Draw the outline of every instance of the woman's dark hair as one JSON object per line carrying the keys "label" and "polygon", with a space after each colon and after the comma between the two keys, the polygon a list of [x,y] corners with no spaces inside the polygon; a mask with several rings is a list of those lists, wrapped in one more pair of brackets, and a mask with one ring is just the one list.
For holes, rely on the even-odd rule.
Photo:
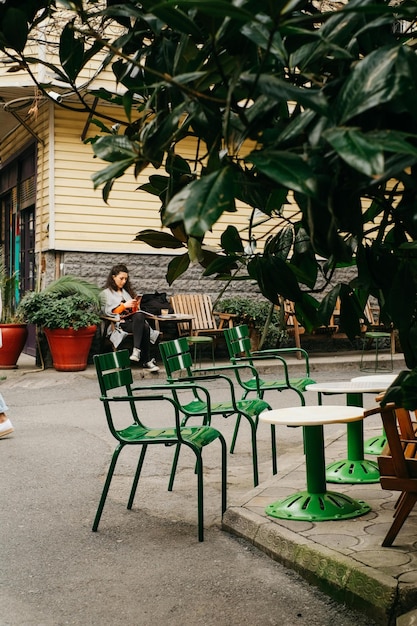
{"label": "woman's dark hair", "polygon": [[109,273],[106,281],[105,288],[109,288],[115,291],[119,290],[114,281],[114,277],[121,273],[127,273],[128,277],[126,282],[124,288],[129,294],[133,299],[136,295],[132,286],[130,282],[128,267],[124,264],[117,264],[112,267]]}

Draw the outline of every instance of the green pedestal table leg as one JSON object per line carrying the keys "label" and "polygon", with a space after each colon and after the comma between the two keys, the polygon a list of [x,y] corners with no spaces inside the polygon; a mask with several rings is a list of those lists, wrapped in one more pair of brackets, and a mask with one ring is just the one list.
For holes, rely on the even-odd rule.
{"label": "green pedestal table leg", "polygon": [[344,494],[326,490],[323,426],[319,425],[304,426],[304,445],[306,469],[307,490],[296,493],[270,505],[266,509],[267,515],[281,519],[288,519],[302,521],[321,521],[353,518],[364,514],[370,511],[370,506],[362,501],[357,501]]}
{"label": "green pedestal table leg", "polygon": [[[347,423],[347,459],[334,462],[328,465],[326,469],[326,477],[328,482],[335,483],[353,484],[362,483],[374,483],[379,482],[380,476],[377,463],[364,458],[363,425],[363,420]],[[347,396],[347,406],[363,406],[363,395],[360,393],[349,393]]]}
{"label": "green pedestal table leg", "polygon": [[377,456],[381,455],[384,448],[387,442],[387,438],[384,430],[381,435],[372,437],[366,440],[364,444],[364,453]]}

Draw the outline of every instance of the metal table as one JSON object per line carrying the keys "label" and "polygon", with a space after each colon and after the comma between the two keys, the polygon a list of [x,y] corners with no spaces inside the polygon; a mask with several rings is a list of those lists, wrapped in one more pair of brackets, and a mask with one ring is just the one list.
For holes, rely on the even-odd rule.
{"label": "metal table", "polygon": [[307,489],[293,494],[268,506],[265,511],[269,516],[281,519],[312,521],[322,521],[354,518],[369,512],[371,507],[363,501],[353,499],[345,494],[327,490],[326,482],[323,425],[335,423],[361,423],[363,419],[363,407],[345,406],[317,405],[319,406],[301,406],[262,412],[260,416],[260,420],[274,425],[303,426]]}
{"label": "metal table", "polygon": [[[384,429],[381,435],[374,436],[368,439],[364,443],[364,450],[365,454],[374,455],[380,455],[387,442],[387,438]],[[379,374],[381,375],[361,376],[355,377],[351,379],[352,382],[367,381],[378,383],[383,383],[386,385],[383,391],[394,381],[397,376],[396,374]]]}
{"label": "metal table", "polygon": [[[363,422],[347,424],[347,458],[330,464],[326,469],[326,477],[329,482],[335,482],[352,484],[361,483],[372,483],[379,482],[380,475],[377,463],[364,458]],[[314,391],[318,393],[319,402],[321,406],[323,395],[345,394],[347,406],[363,406],[363,393],[379,393],[387,387],[387,382],[375,382],[364,379],[360,381],[327,382],[311,384],[306,387],[306,391]]]}

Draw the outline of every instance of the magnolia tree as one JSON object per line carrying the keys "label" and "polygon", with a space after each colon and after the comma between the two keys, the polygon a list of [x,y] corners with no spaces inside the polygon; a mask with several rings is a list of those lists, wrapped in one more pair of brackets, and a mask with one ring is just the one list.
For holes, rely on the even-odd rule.
{"label": "magnolia tree", "polygon": [[[33,63],[45,63],[60,83],[72,91],[85,111],[91,109],[91,96],[121,106],[124,112],[118,131],[105,119],[96,119],[100,132],[91,144],[95,155],[109,164],[92,178],[106,201],[115,180],[133,167],[136,175],[151,164],[155,172],[142,189],[161,198],[161,223],[172,231],[141,231],[136,238],[158,248],[184,249],[168,266],[169,283],[186,270],[191,260],[200,262],[205,275],[225,279],[236,278],[256,281],[262,293],[274,304],[280,296],[294,300],[298,317],[309,328],[328,321],[339,295],[341,299],[341,326],[350,337],[357,335],[367,296],[377,297],[384,321],[397,327],[408,367],[417,368],[416,280],[417,276],[417,63],[415,31],[416,1],[351,0],[347,2],[309,2],[301,0],[128,0],[123,2],[6,0],[0,4],[0,45],[12,71],[32,72]],[[262,252],[249,251],[235,225],[225,228],[218,253],[205,248],[204,237],[221,216],[232,214],[242,202],[278,222],[290,197],[300,210],[293,219],[271,231]],[[118,93],[78,88],[80,70],[93,60],[114,72]],[[43,30],[59,35],[59,62],[53,64],[27,46]],[[355,279],[349,284],[336,284],[334,271],[340,265],[356,265]],[[181,141],[194,137],[196,149],[192,156],[181,153]],[[403,403],[417,395],[403,383]],[[46,96],[52,85],[39,84]],[[413,372],[408,378],[410,385],[416,383]],[[327,295],[317,293],[319,283]]]}

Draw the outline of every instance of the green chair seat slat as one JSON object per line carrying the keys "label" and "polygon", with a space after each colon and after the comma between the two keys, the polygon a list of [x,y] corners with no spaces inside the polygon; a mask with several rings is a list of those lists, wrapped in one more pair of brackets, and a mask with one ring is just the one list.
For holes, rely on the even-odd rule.
{"label": "green chair seat slat", "polygon": [[[266,401],[259,399],[247,399],[245,400],[236,400],[236,407],[251,416],[257,415],[263,411],[271,408]],[[182,406],[184,412],[190,415],[203,415],[207,413],[207,404],[201,401],[194,401]],[[211,415],[216,414],[237,413],[232,403],[227,401],[222,402],[214,402],[211,406]]]}
{"label": "green chair seat slat", "polygon": [[[178,436],[175,428],[169,428],[147,429],[133,423],[132,425],[124,429],[117,431],[117,433],[123,441],[141,443],[174,443],[178,442]],[[182,439],[200,447],[202,447],[214,441],[220,434],[217,430],[209,426],[205,426],[191,427],[185,426],[181,428],[181,435]]]}
{"label": "green chair seat slat", "polygon": [[[260,389],[265,390],[277,390],[281,389],[284,390],[289,388],[285,380],[271,381],[266,381],[262,379],[259,379],[259,383]],[[306,377],[295,379],[290,379],[290,383],[292,387],[304,392],[307,385],[315,383],[313,379]],[[247,389],[251,390],[256,391],[256,379],[251,379],[246,381],[242,381],[242,385]]]}

